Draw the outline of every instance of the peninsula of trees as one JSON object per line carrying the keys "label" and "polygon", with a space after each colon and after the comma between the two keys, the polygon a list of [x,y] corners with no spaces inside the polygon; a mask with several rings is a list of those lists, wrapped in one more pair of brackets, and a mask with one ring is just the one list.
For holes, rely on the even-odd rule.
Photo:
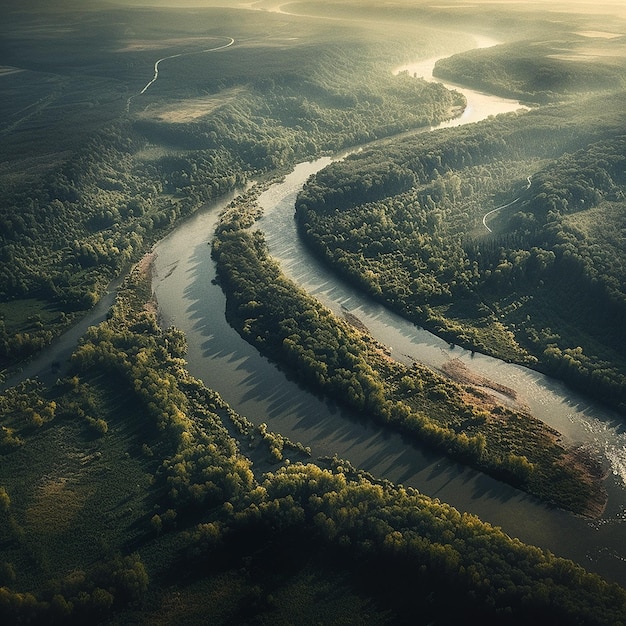
{"label": "peninsula of trees", "polygon": [[455,129],[418,135],[356,154],[321,171],[307,185],[296,202],[300,231],[310,247],[333,267],[403,315],[460,345],[540,369],[623,411],[626,405],[626,363],[623,352],[626,302],[623,241],[625,178],[624,92],[584,98]]}

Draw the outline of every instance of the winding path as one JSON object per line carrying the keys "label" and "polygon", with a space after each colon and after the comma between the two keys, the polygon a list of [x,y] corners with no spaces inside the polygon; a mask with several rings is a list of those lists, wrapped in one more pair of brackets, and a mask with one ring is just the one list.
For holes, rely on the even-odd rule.
{"label": "winding path", "polygon": [[[486,222],[488,216],[500,210],[511,206],[517,203],[521,198],[521,196],[519,196],[508,203],[505,204],[491,210],[484,215],[482,221],[483,225],[489,232],[493,232],[491,228],[490,229]],[[527,185],[526,189],[530,188],[531,182],[531,178],[530,175],[527,179]]]}
{"label": "winding path", "polygon": [[[156,82],[159,76],[159,66],[161,62],[172,59],[186,56],[190,56],[210,52],[212,52],[227,48],[234,45],[235,41],[232,37],[228,37],[229,41],[225,44],[212,48],[191,52],[185,52],[167,56],[157,60],[154,65],[154,73],[153,77],[143,88],[137,95],[142,95]],[[136,96],[131,96],[127,102],[127,111],[129,110],[131,102]]]}

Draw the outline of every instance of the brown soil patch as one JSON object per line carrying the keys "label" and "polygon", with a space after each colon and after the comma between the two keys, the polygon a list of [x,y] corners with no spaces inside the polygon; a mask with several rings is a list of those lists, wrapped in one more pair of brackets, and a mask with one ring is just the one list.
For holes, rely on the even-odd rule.
{"label": "brown soil patch", "polygon": [[44,534],[59,534],[69,529],[76,515],[82,508],[86,499],[86,494],[80,492],[65,477],[47,478],[44,483],[36,489],[34,501],[26,513],[27,522],[34,532]]}
{"label": "brown soil patch", "polygon": [[343,309],[342,312],[344,319],[351,325],[359,330],[365,334],[370,335],[369,329],[367,327],[358,317],[350,312],[346,309]]}
{"label": "brown soil patch", "polygon": [[156,257],[156,253],[152,251],[145,254],[135,266],[135,271],[139,273],[141,277],[147,278],[151,277],[153,265],[154,261]]}
{"label": "brown soil patch", "polygon": [[[442,366],[442,371],[455,381],[467,385],[462,395],[463,401],[469,405],[477,406],[491,413],[491,419],[498,419],[490,409],[503,403],[489,391],[495,391],[514,402],[517,410],[522,410],[531,416],[529,408],[519,402],[516,391],[472,372],[458,359],[452,359]],[[600,463],[592,457],[588,450],[580,446],[570,448],[566,448],[559,462],[562,466],[571,468],[582,483],[589,487],[590,496],[587,500],[582,514],[587,517],[598,518],[603,514],[609,497],[602,483],[607,475]],[[560,445],[560,432],[541,421],[541,432]]]}
{"label": "brown soil patch", "polygon": [[355,315],[344,308],[342,311],[344,319],[352,326],[362,333],[369,345],[372,346],[377,354],[389,361],[393,361],[391,355],[391,351],[389,348],[378,342],[373,338],[367,326]]}
{"label": "brown soil patch", "polygon": [[207,116],[211,114],[220,108],[236,99],[245,89],[240,87],[222,91],[218,95],[195,98],[191,98],[174,102],[154,104],[147,107],[139,114],[139,117],[157,120],[166,123],[189,123]]}
{"label": "brown soil patch", "polygon": [[[456,358],[448,361],[441,366],[441,371],[453,380],[459,383],[472,385],[477,387],[489,389],[502,395],[519,405],[517,392],[513,389],[505,386],[473,372],[469,370],[461,360]],[[493,402],[498,402],[495,398]]]}
{"label": "brown soil patch", "polygon": [[581,481],[590,486],[593,494],[588,500],[583,514],[594,519],[601,517],[605,510],[608,500],[608,495],[602,484],[607,475],[606,470],[582,446],[568,449],[561,460],[562,465],[575,468],[576,472],[580,477]]}
{"label": "brown soil patch", "polygon": [[[149,252],[143,256],[141,260],[135,266],[134,271],[138,273],[140,277],[148,281],[152,280],[153,265],[156,258],[156,252]],[[153,293],[149,300],[144,303],[144,310],[158,318],[158,303],[156,297]]]}

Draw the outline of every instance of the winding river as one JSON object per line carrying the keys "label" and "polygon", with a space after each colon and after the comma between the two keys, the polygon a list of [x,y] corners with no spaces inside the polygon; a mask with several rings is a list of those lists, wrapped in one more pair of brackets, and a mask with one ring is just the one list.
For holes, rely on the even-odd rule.
{"label": "winding river", "polygon": [[[550,549],[553,553],[570,558],[626,587],[626,545],[623,540],[626,529],[626,428],[616,415],[566,389],[558,382],[527,369],[454,347],[386,310],[340,280],[312,258],[297,237],[293,216],[295,196],[308,177],[332,161],[327,158],[299,165],[283,181],[270,187],[260,198],[265,213],[258,225],[265,233],[272,255],[279,260],[284,272],[339,315],[348,310],[359,318],[379,341],[390,348],[395,358],[406,361],[417,360],[437,368],[455,357],[473,371],[516,390],[522,401],[539,417],[559,430],[569,442],[584,444],[603,460],[609,472],[607,483],[609,503],[601,519],[590,521],[542,504],[526,494],[439,455],[406,442],[400,435],[382,433],[379,428],[302,389],[250,346],[225,322],[225,295],[213,281],[215,270],[208,243],[221,211],[234,195],[208,205],[155,245],[153,284],[164,326],[174,324],[186,333],[189,348],[187,358],[190,372],[216,390],[236,410],[258,423],[266,422],[270,428],[311,447],[313,457],[336,454],[377,476],[418,488],[422,492],[478,516],[526,542]],[[21,375],[6,382],[2,388],[37,373],[57,378],[49,365],[63,361],[87,326],[102,320],[115,293],[112,289],[107,301],[102,301],[91,315],[47,350]],[[491,115],[520,108],[520,104],[460,88],[469,100],[466,114],[443,125],[447,126],[477,121]],[[435,59],[401,69],[430,78]]]}
{"label": "winding river", "polygon": [[[614,581],[626,586],[626,546],[623,539],[626,528],[626,432],[618,416],[567,390],[563,385],[531,370],[454,347],[386,310],[337,278],[312,257],[298,239],[293,218],[295,197],[308,177],[332,161],[324,158],[300,165],[280,183],[271,186],[259,199],[265,213],[258,225],[265,233],[271,254],[279,261],[285,273],[339,315],[347,309],[359,318],[377,339],[390,348],[395,358],[409,362],[414,359],[437,368],[453,358],[462,361],[470,370],[516,390],[520,398],[533,413],[562,432],[567,441],[584,445],[602,459],[608,470],[609,503],[601,519],[590,521],[540,503],[528,495],[441,456],[407,443],[401,436],[382,432],[375,426],[302,389],[241,338],[225,321],[225,296],[213,280],[215,272],[208,243],[220,213],[231,198],[214,203],[188,220],[155,247],[153,287],[164,325],[176,325],[186,333],[189,345],[188,366],[191,373],[216,390],[238,412],[312,448],[313,457],[336,454],[377,476],[408,485],[503,528],[508,534],[572,559]],[[470,122],[522,106],[516,103],[463,89],[471,109]],[[432,69],[434,59],[419,67]],[[465,122],[458,119],[445,125]]]}

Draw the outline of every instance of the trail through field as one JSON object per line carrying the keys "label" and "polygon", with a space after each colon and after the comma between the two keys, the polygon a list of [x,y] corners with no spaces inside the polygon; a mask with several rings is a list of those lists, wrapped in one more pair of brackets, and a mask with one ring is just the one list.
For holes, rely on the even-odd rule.
{"label": "trail through field", "polygon": [[[229,37],[228,43],[212,48],[197,51],[180,53],[164,57],[157,60],[154,65],[154,73],[153,77],[143,88],[137,95],[142,95],[156,82],[159,76],[159,65],[164,61],[176,58],[201,54],[216,51],[227,48],[235,44],[235,40]],[[131,96],[127,102],[127,111],[129,111],[131,102],[136,96]]]}

